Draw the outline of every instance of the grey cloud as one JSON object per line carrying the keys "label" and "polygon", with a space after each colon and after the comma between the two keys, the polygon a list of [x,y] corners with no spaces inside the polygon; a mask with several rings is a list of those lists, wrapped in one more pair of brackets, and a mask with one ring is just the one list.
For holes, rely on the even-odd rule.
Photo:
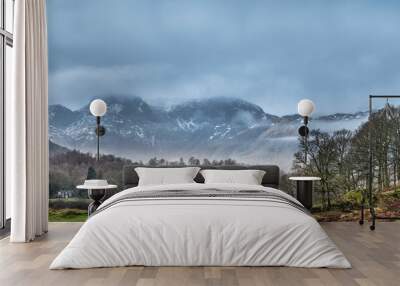
{"label": "grey cloud", "polygon": [[138,95],[149,101],[168,105],[189,99],[224,95],[243,98],[260,105],[267,112],[278,114],[295,113],[298,99],[306,97],[314,100],[320,113],[347,112],[367,109],[367,97],[368,93],[395,92],[400,90],[400,56],[400,35],[397,30],[400,25],[400,3],[393,1],[185,1],[124,1],[90,0],[83,1],[49,0],[48,5],[48,18],[50,65],[50,101],[77,108],[94,96],[106,94]]}

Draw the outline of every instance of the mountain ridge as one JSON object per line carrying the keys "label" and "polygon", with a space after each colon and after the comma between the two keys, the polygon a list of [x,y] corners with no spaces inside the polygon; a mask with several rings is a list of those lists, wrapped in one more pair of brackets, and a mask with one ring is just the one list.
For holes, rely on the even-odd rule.
{"label": "mountain ridge", "polygon": [[[106,96],[102,98],[107,102],[108,110],[106,114],[102,119],[102,123],[106,128],[106,135],[101,138],[101,151],[135,160],[147,160],[154,156],[172,159],[194,156],[212,159],[231,158],[248,163],[279,163],[285,169],[290,168],[293,155],[297,147],[297,130],[301,123],[301,117],[297,115],[278,116],[267,113],[259,106],[242,99],[223,97],[218,97],[200,100],[190,101],[175,105],[167,109],[163,109],[149,104],[141,98],[136,96],[131,98],[112,96]],[[80,150],[86,152],[93,152],[96,146],[95,125],[95,118],[89,113],[89,104],[73,111],[62,105],[49,105],[49,136],[52,141],[67,148]],[[331,132],[335,130],[344,128],[355,130],[366,117],[364,113],[347,114],[343,113],[313,117],[310,122],[310,128]]]}
{"label": "mountain ridge", "polygon": [[[296,113],[279,116],[266,112],[258,105],[240,98],[224,96],[220,96],[202,99],[197,99],[184,101],[181,103],[172,105],[168,108],[163,108],[159,106],[149,104],[142,98],[138,96],[129,96],[107,95],[99,98],[104,100],[109,106],[109,102],[122,104],[123,103],[128,103],[127,106],[132,107],[132,103],[139,103],[138,111],[143,112],[142,106],[145,105],[146,109],[152,109],[155,111],[168,113],[175,110],[185,108],[189,108],[193,105],[201,106],[201,105],[209,107],[209,104],[212,104],[216,102],[224,102],[231,103],[233,102],[245,104],[259,110],[268,116],[278,119],[291,119],[289,120],[301,119],[300,115]],[[322,114],[314,117],[314,119],[327,120],[332,119],[332,117],[341,117],[354,118],[358,116],[364,116],[368,115],[368,111],[357,111],[353,113],[349,112],[345,113],[337,112],[330,114]],[[89,114],[89,103],[79,108],[74,110],[61,104],[49,104],[49,111],[54,108],[63,108],[73,113],[81,112]],[[110,111],[108,106],[108,112]]]}

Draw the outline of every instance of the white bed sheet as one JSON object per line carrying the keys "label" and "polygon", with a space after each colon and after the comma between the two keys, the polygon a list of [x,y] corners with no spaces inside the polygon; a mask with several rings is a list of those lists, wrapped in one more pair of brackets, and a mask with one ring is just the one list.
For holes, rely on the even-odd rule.
{"label": "white bed sheet", "polygon": [[[172,198],[122,202],[112,206],[92,217],[86,222],[68,245],[51,264],[50,269],[108,267],[135,265],[156,266],[280,266],[350,268],[350,263],[332,241],[314,218],[289,205],[254,199],[208,198],[189,198],[182,200]],[[115,195],[102,204],[101,208],[129,192],[164,190],[201,190],[205,188],[214,188],[230,190],[261,190],[282,195],[296,202],[292,197],[278,190],[261,186],[230,184],[193,184],[136,187],[126,190]]]}

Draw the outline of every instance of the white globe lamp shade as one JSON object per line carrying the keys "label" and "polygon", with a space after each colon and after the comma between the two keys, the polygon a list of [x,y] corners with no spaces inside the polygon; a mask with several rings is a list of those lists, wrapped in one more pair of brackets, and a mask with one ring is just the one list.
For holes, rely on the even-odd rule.
{"label": "white globe lamp shade", "polygon": [[311,100],[307,99],[302,99],[304,100],[300,100],[298,104],[298,112],[301,116],[305,117],[309,117],[314,110],[315,109],[315,105],[314,104]]}
{"label": "white globe lamp shade", "polygon": [[106,113],[107,109],[107,105],[106,104],[103,100],[99,99],[94,99],[90,104],[90,110],[91,114],[97,117],[101,117],[102,116]]}

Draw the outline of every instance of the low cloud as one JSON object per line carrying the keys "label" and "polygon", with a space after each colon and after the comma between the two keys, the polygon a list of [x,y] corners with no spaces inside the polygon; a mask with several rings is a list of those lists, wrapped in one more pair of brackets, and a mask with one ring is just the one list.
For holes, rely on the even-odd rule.
{"label": "low cloud", "polygon": [[[290,84],[287,79],[278,77],[271,73],[267,76],[268,71],[263,70],[255,65],[251,65],[251,69],[236,66],[226,67],[218,72],[212,73],[179,74],[179,68],[166,65],[143,65],[141,66],[132,66],[92,67],[82,66],[60,70],[50,74],[50,104],[62,104],[74,109],[82,106],[95,97],[107,95],[130,96],[139,96],[145,99],[149,103],[166,107],[185,101],[201,99],[217,96],[235,97],[244,99],[257,104],[264,108],[266,112],[277,114],[288,112],[287,106],[282,106],[282,95],[286,94],[288,101],[295,92],[301,96],[306,94],[299,94],[301,87],[293,80]],[[295,105],[294,104],[289,112],[295,113]]]}
{"label": "low cloud", "polygon": [[72,1],[48,1],[49,56],[50,78],[50,102],[63,104],[72,108],[80,107],[96,96],[111,95],[140,96],[148,102],[166,106],[187,100],[219,96],[239,97],[259,105],[267,112],[278,115],[295,113],[298,99],[309,98],[315,101],[318,113],[351,112],[368,109],[367,95],[371,93],[397,93],[400,89],[400,56],[400,37],[398,32],[400,3],[393,1],[309,1],[305,3],[296,1],[171,1],[123,0],[115,2],[104,0]]}

